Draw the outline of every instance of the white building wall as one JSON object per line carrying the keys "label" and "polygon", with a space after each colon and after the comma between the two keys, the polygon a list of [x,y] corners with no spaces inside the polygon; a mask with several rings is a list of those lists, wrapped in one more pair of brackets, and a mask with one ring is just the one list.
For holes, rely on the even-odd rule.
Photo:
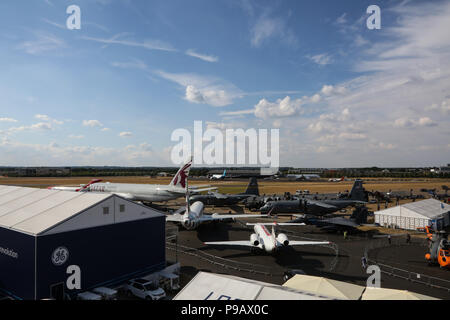
{"label": "white building wall", "polygon": [[[92,207],[88,209],[80,214],[73,217],[63,222],[59,225],[55,227],[44,233],[45,235],[82,229],[94,227],[103,225],[114,224],[114,197],[111,197]],[[108,208],[108,214],[104,214],[104,208]]]}

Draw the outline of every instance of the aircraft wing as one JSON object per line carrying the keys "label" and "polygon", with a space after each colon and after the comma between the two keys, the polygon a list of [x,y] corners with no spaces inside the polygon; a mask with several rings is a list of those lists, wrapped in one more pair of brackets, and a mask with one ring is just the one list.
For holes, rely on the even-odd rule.
{"label": "aircraft wing", "polygon": [[136,199],[135,196],[129,193],[112,193],[114,194],[121,197],[126,199],[129,200],[134,200]]}
{"label": "aircraft wing", "polygon": [[194,190],[199,188],[210,187],[212,186],[210,185],[191,185],[187,188]]}
{"label": "aircraft wing", "polygon": [[208,187],[208,188],[192,189],[190,187],[189,192],[192,193],[197,193],[205,191],[215,190],[219,189],[216,187]]}
{"label": "aircraft wing", "polygon": [[351,220],[339,217],[334,218],[326,219],[322,222],[327,223],[333,225],[341,226],[354,227],[358,227],[359,225],[353,221]]}
{"label": "aircraft wing", "polygon": [[217,192],[212,192],[213,195],[218,199],[224,199],[229,198],[225,195]]}
{"label": "aircraft wing", "polygon": [[307,204],[312,204],[325,209],[339,209],[335,206],[326,204],[326,203],[320,201],[312,200],[307,200]]}
{"label": "aircraft wing", "polygon": [[81,187],[67,187],[61,186],[63,187],[54,186],[56,187],[51,187],[47,188],[50,190],[67,191],[77,192],[80,188]]}
{"label": "aircraft wing", "polygon": [[309,245],[326,245],[331,243],[327,241],[291,241],[290,239],[289,244],[290,246],[294,246]]}
{"label": "aircraft wing", "polygon": [[210,245],[220,245],[235,246],[239,246],[254,247],[254,246],[250,241],[246,240],[242,241],[226,241],[210,242],[206,242],[203,244]]}
{"label": "aircraft wing", "polygon": [[261,217],[267,217],[267,215],[246,214],[220,214],[214,213],[216,214],[208,215],[203,215],[200,219],[200,220],[205,221],[224,220],[225,219],[244,218]]}
{"label": "aircraft wing", "polygon": [[175,214],[167,215],[166,216],[166,221],[177,222],[181,222],[183,220],[183,216],[177,213],[173,213]]}

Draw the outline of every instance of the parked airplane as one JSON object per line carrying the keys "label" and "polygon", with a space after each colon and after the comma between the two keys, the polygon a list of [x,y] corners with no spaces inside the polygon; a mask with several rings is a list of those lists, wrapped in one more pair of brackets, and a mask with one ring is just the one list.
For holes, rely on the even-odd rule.
{"label": "parked airplane", "polygon": [[323,230],[328,231],[343,231],[354,232],[358,226],[367,224],[368,208],[359,206],[354,209],[354,210],[350,218],[338,217],[327,218],[323,219],[315,217],[311,218],[304,215],[292,215],[299,218],[298,219],[291,221],[295,223],[298,222],[303,222],[309,225],[315,225]]}
{"label": "parked airplane", "polygon": [[[136,184],[114,183],[107,182],[105,183],[101,183],[102,180],[91,180],[88,184],[77,187],[62,187],[58,186],[54,187],[50,187],[47,189],[56,190],[82,192],[109,193],[118,195],[129,200],[149,202],[157,202],[173,200],[186,195],[187,179],[192,163],[192,159],[182,166],[178,171],[172,180],[169,185],[145,184]],[[203,186],[198,186],[191,188],[191,192],[198,192],[216,189],[214,188],[199,188]]]}
{"label": "parked airplane", "polygon": [[246,190],[244,193],[236,194],[224,194],[216,192],[211,192],[205,195],[195,195],[190,197],[190,202],[199,201],[206,205],[223,206],[228,206],[237,204],[239,202],[252,196],[259,196],[259,190],[257,180],[255,177],[249,179],[250,180]]}
{"label": "parked airplane", "polygon": [[318,215],[323,215],[337,211],[351,205],[364,204],[367,202],[367,195],[364,189],[362,180],[358,179],[354,183],[353,187],[348,198],[328,200],[315,200],[308,198],[292,200],[268,201],[264,206],[260,208],[261,213],[269,213],[273,214],[284,213],[300,213]]}
{"label": "parked airplane", "polygon": [[320,176],[316,174],[288,174],[286,177],[290,180],[296,181],[311,180],[316,180],[320,179]]}
{"label": "parked airplane", "polygon": [[226,168],[223,173],[224,174],[213,174],[210,178],[210,180],[221,180],[225,178],[226,176]]}
{"label": "parked airplane", "polygon": [[201,224],[205,222],[218,221],[227,219],[244,218],[250,218],[265,217],[268,215],[242,214],[217,214],[215,213],[211,215],[209,214],[204,214],[204,204],[199,201],[194,202],[191,206],[189,203],[189,197],[190,196],[186,195],[186,206],[181,208],[174,213],[166,216],[166,221],[169,221],[179,223],[186,229],[189,230],[195,229]]}
{"label": "parked airplane", "polygon": [[339,182],[347,180],[345,179],[347,178],[343,176],[340,178],[331,178],[327,180],[330,182]]}
{"label": "parked airplane", "polygon": [[[304,245],[325,245],[331,243],[327,241],[289,241],[289,240],[286,234],[280,233],[277,237],[275,230],[275,226],[282,226],[305,225],[304,223],[279,223],[273,222],[271,223],[247,223],[247,225],[252,225],[255,233],[250,235],[250,240],[238,241],[227,241],[205,242],[206,245],[231,246],[241,246],[264,250],[268,253],[272,253],[278,251],[281,247]],[[272,226],[272,233],[269,232],[266,227],[268,225]]]}

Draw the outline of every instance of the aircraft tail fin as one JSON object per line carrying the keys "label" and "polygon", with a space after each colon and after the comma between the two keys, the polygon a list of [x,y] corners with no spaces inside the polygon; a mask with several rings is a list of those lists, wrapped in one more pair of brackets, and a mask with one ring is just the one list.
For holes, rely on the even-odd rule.
{"label": "aircraft tail fin", "polygon": [[355,222],[356,223],[360,225],[362,224],[366,224],[367,223],[368,211],[367,207],[361,207],[357,206],[352,213],[350,219],[353,219]]}
{"label": "aircraft tail fin", "polygon": [[365,201],[366,203],[368,200],[368,196],[363,186],[363,181],[360,179],[356,179],[354,183],[350,193],[349,196],[351,200]]}
{"label": "aircraft tail fin", "polygon": [[77,192],[83,191],[85,190],[93,184],[98,183],[102,181],[101,179],[95,179],[91,180],[88,184],[82,186],[78,189],[74,190]]}
{"label": "aircraft tail fin", "polygon": [[251,179],[250,177],[249,183],[245,192],[243,193],[246,194],[255,195],[259,196],[259,189],[257,179],[256,177],[252,177]]}
{"label": "aircraft tail fin", "polygon": [[180,168],[172,180],[169,185],[175,187],[186,188],[187,184],[187,177],[188,179],[190,169],[192,165],[192,157],[187,163],[180,167]]}
{"label": "aircraft tail fin", "polygon": [[226,176],[226,169],[225,169],[222,176],[224,179]]}

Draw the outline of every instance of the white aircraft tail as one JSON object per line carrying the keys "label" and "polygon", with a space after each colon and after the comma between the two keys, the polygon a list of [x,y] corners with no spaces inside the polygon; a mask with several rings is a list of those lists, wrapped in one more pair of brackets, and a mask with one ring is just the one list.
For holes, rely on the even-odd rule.
{"label": "white aircraft tail", "polygon": [[172,180],[169,185],[174,187],[185,188],[186,188],[187,184],[187,177],[188,179],[190,169],[192,165],[192,157],[189,161],[180,168]]}

